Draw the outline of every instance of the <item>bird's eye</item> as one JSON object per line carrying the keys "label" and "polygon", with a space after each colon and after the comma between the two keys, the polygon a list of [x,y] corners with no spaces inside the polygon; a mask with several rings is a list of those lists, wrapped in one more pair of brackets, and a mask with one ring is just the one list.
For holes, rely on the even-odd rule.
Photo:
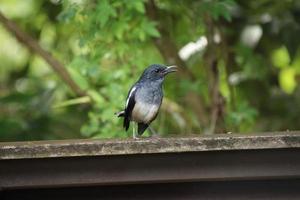
{"label": "bird's eye", "polygon": [[159,69],[156,69],[155,72],[158,73],[159,71]]}

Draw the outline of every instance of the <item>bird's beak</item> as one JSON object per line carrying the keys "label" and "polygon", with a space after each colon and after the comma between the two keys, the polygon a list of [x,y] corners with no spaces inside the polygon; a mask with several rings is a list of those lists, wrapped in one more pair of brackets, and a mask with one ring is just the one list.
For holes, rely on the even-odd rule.
{"label": "bird's beak", "polygon": [[166,75],[172,72],[176,72],[178,67],[174,65],[173,66],[169,66],[165,69],[163,73],[165,74],[163,75]]}

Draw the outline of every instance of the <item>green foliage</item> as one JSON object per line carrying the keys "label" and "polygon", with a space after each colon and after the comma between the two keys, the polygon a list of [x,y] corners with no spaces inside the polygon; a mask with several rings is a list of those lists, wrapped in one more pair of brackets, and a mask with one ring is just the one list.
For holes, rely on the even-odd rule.
{"label": "green foliage", "polygon": [[294,69],[292,68],[288,68],[280,71],[279,78],[279,82],[281,87],[285,92],[289,94],[293,93],[297,85],[295,78],[296,74]]}
{"label": "green foliage", "polygon": [[[144,1],[140,0],[126,2],[118,1],[99,1],[93,4],[89,3],[75,4],[71,2],[65,2],[66,9],[61,14],[61,19],[67,22],[76,24],[78,32],[77,36],[81,47],[86,48],[87,52],[80,53],[71,63],[69,67],[72,76],[82,89],[90,89],[89,93],[92,97],[94,101],[93,107],[88,116],[90,120],[81,129],[84,136],[93,137],[121,137],[125,135],[122,130],[120,121],[114,115],[115,112],[123,108],[126,92],[130,86],[135,80],[127,81],[133,69],[138,75],[152,60],[160,60],[158,52],[153,52],[153,48],[147,46],[151,38],[159,37],[160,35],[156,28],[156,23],[148,19],[145,15]],[[72,10],[72,14],[68,14],[68,9]],[[142,57],[147,51],[147,57]],[[137,67],[138,71],[135,71]]]}
{"label": "green foliage", "polygon": [[207,14],[212,16],[214,20],[219,20],[220,17],[222,17],[226,19],[229,23],[231,21],[231,17],[230,8],[234,7],[236,4],[237,3],[233,0],[214,0],[216,1],[206,0],[208,1],[203,1],[200,8],[201,10],[201,12],[207,12]]}
{"label": "green foliage", "polygon": [[[227,118],[226,116],[226,121],[228,128],[229,126],[231,130],[241,132],[245,132],[250,131],[255,123],[255,119],[256,119],[258,114],[256,110],[248,105],[246,102],[240,102],[237,107],[235,111],[229,112]],[[234,129],[239,128],[236,130]]]}
{"label": "green foliage", "polygon": [[[39,41],[42,47],[63,63],[72,78],[79,87],[86,92],[86,96],[76,98],[74,94],[44,60],[14,39],[15,38],[0,25],[0,140],[31,140],[44,139],[130,137],[131,130],[126,133],[122,127],[122,119],[117,118],[114,113],[123,109],[127,93],[130,87],[138,78],[146,66],[153,63],[178,64],[182,71],[168,76],[164,85],[165,100],[158,118],[152,125],[163,135],[174,134],[203,133],[215,126],[214,132],[240,132],[299,129],[298,117],[300,113],[300,91],[298,86],[300,71],[299,25],[300,21],[300,5],[297,0],[285,1],[266,0],[262,1],[220,0],[131,0],[127,1],[107,0],[80,1],[76,0],[63,1],[31,0],[26,2],[15,0],[1,0],[0,10],[10,19],[16,22],[21,28]],[[178,57],[179,50],[190,41],[196,44],[198,39],[205,36],[209,43],[184,61]],[[243,31],[252,24],[261,29],[262,35],[256,42],[250,43],[256,35],[252,33],[246,42],[242,39]],[[218,108],[216,123],[212,113]],[[212,66],[213,60],[217,63],[216,70]],[[152,1],[156,6],[149,5]]]}
{"label": "green foliage", "polygon": [[277,67],[279,68],[283,68],[289,66],[290,62],[290,57],[288,51],[285,47],[281,47],[281,48],[274,50],[272,54],[272,64]]}

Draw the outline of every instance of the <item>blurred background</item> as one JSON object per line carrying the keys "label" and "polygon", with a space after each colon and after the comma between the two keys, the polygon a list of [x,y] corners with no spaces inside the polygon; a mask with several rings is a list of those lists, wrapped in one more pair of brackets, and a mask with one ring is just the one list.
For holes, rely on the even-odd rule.
{"label": "blurred background", "polygon": [[38,140],[51,139],[131,137],[131,130],[126,133],[122,128],[122,119],[115,118],[114,113],[123,109],[128,90],[147,66],[154,63],[175,64],[180,67],[180,71],[167,77],[164,86],[165,98],[159,115],[153,126],[161,135],[235,133],[295,130],[300,128],[300,89],[298,85],[300,78],[300,0],[261,0],[257,1],[231,0],[134,0],[127,1],[111,0],[70,0],[66,1],[54,0],[0,0],[0,141]]}

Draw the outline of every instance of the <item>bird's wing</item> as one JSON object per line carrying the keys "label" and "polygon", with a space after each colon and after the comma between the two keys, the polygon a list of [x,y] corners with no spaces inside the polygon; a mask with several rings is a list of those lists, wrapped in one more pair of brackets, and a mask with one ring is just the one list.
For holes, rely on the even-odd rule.
{"label": "bird's wing", "polygon": [[130,123],[130,119],[132,111],[136,102],[135,101],[135,95],[137,87],[138,86],[133,86],[130,91],[127,97],[127,99],[125,108],[125,112],[123,126],[125,129],[127,131],[129,127]]}

